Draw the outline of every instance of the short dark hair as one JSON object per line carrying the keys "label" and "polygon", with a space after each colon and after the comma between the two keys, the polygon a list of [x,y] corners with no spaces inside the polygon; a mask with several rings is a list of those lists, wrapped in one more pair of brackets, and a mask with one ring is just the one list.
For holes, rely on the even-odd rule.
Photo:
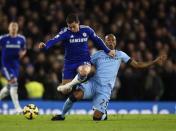
{"label": "short dark hair", "polygon": [[68,15],[66,19],[66,22],[70,24],[74,22],[78,23],[79,22],[79,18],[77,14],[73,13],[72,13]]}

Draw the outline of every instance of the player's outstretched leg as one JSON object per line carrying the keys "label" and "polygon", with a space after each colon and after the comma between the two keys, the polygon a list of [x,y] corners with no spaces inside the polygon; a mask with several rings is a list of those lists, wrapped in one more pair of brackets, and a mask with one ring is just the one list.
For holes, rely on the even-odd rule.
{"label": "player's outstretched leg", "polygon": [[65,116],[67,112],[71,109],[74,103],[75,102],[82,99],[84,94],[82,90],[78,89],[79,90],[74,91],[69,97],[64,104],[62,114],[53,116],[51,119],[53,121],[61,121],[65,120]]}
{"label": "player's outstretched leg", "polygon": [[88,75],[90,75],[94,73],[95,72],[95,68],[89,64],[84,64],[86,65],[79,66],[78,69],[78,73],[72,81],[64,85],[61,85],[57,87],[57,90],[64,93],[66,92],[70,92],[71,91],[73,86],[79,84],[83,82],[87,79]]}
{"label": "player's outstretched leg", "polygon": [[74,101],[72,97],[74,96],[72,96],[68,98],[65,102],[63,107],[62,114],[53,116],[51,119],[53,121],[60,121],[65,120],[65,114],[71,109],[73,105],[76,100],[74,97]]}
{"label": "player's outstretched leg", "polygon": [[80,74],[77,74],[74,79],[70,82],[64,85],[61,85],[57,87],[57,90],[60,92],[65,93],[63,94],[71,92],[73,86],[82,82],[80,78]]}

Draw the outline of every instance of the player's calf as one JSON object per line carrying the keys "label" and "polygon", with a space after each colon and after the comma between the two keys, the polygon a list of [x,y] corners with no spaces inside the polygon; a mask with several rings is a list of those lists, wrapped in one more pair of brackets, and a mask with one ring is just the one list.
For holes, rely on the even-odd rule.
{"label": "player's calf", "polygon": [[107,120],[107,112],[105,113],[103,113],[97,110],[95,110],[93,116],[93,120],[96,121]]}
{"label": "player's calf", "polygon": [[51,119],[52,121],[56,121],[65,120],[65,115],[72,107],[74,103],[75,102],[82,99],[84,94],[82,90],[80,89],[76,89],[78,90],[73,91],[69,97],[65,102],[63,107],[62,114],[53,116]]}
{"label": "player's calf", "polygon": [[17,79],[15,78],[11,79],[9,82],[10,89],[9,92],[10,90],[10,95],[15,108],[17,113],[20,114],[22,111],[22,109],[19,103],[18,94],[17,90],[18,92],[18,86]]}

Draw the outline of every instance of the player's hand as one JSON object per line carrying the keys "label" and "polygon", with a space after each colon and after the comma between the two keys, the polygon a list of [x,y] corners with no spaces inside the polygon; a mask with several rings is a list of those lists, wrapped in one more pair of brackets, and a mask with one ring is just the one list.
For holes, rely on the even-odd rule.
{"label": "player's hand", "polygon": [[108,56],[115,57],[116,53],[116,51],[114,50],[109,50],[111,51],[107,54],[110,55]]}
{"label": "player's hand", "polygon": [[41,49],[45,47],[46,46],[44,42],[40,42],[38,47],[40,48],[38,49]]}
{"label": "player's hand", "polygon": [[155,64],[162,65],[165,63],[165,62],[167,58],[167,55],[163,54],[165,55],[162,55],[156,58],[155,62],[157,63]]}
{"label": "player's hand", "polygon": [[21,50],[19,53],[19,58],[21,59],[25,56],[26,52],[26,50]]}

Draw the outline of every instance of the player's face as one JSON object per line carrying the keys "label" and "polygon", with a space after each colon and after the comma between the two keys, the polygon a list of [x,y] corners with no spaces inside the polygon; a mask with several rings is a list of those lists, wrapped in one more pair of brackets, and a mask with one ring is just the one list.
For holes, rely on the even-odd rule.
{"label": "player's face", "polygon": [[110,34],[109,36],[108,34],[105,38],[106,45],[111,49],[115,49],[116,43],[116,37],[114,35]]}
{"label": "player's face", "polygon": [[9,29],[9,33],[12,34],[17,34],[18,30],[18,24],[16,22],[12,22],[9,24],[9,28],[7,29]]}
{"label": "player's face", "polygon": [[69,24],[68,22],[67,24],[69,29],[73,32],[78,32],[79,30],[79,22],[74,22]]}

